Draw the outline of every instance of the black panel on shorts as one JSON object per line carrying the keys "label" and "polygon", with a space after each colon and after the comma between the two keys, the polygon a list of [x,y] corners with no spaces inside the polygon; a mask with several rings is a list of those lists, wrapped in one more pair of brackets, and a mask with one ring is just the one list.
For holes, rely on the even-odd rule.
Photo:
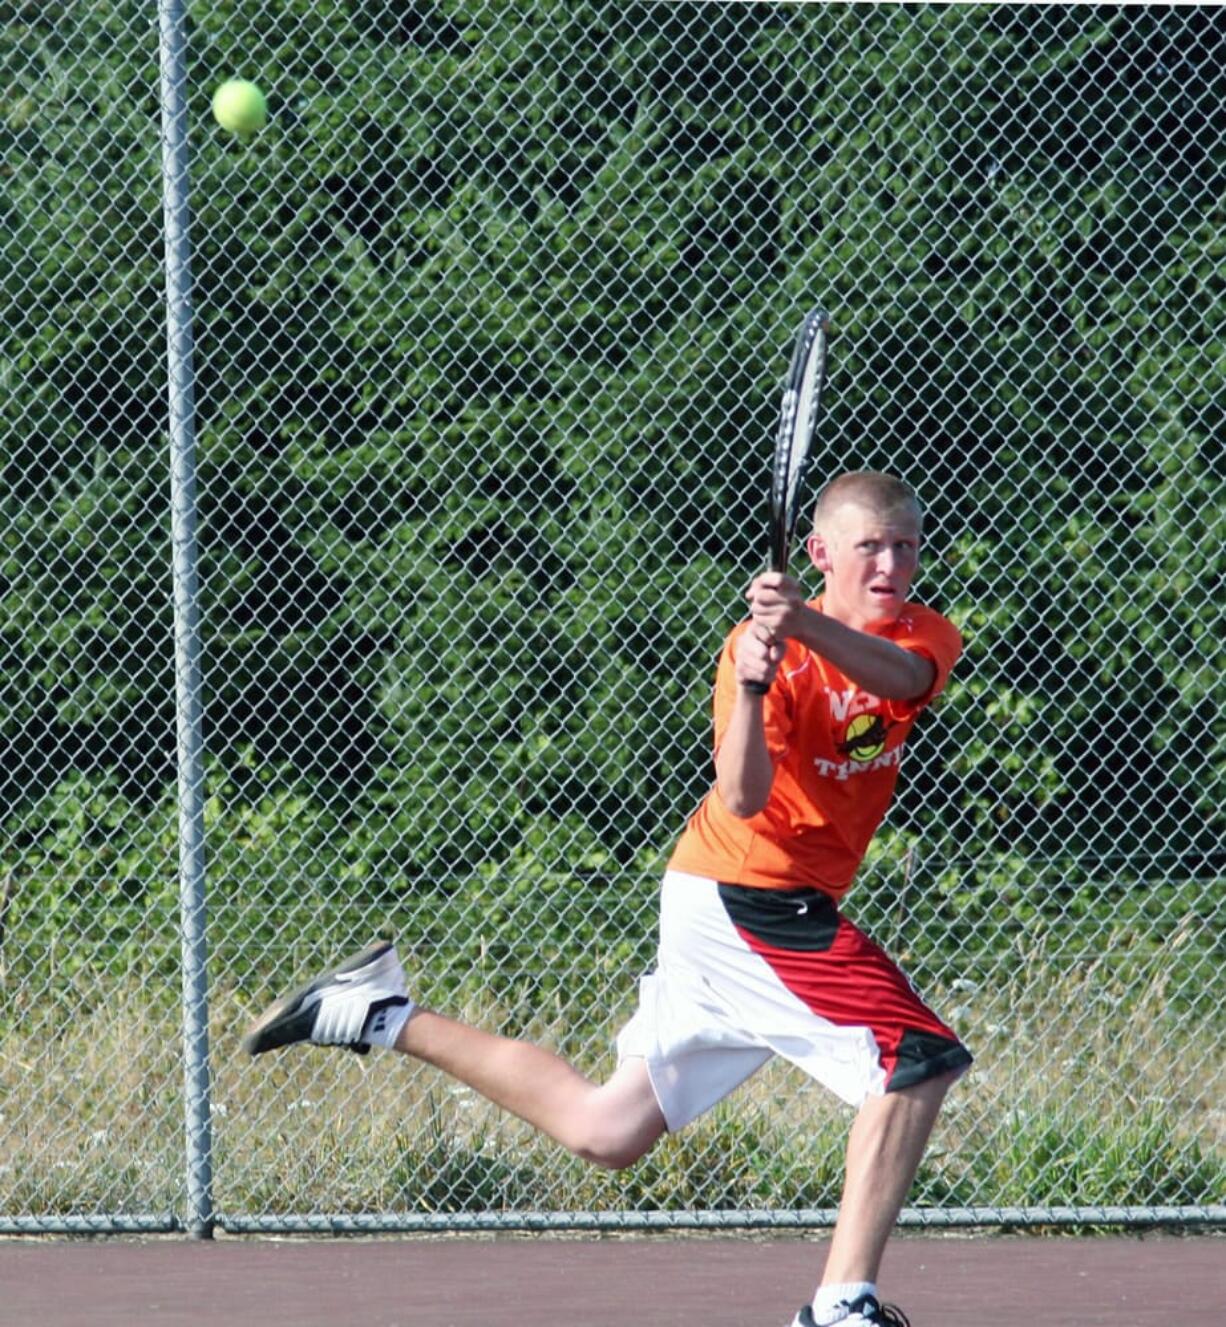
{"label": "black panel on shorts", "polygon": [[898,1046],[895,1066],[887,1085],[887,1092],[918,1083],[950,1071],[967,1067],[972,1063],[972,1055],[959,1041],[930,1032],[907,1028],[903,1033]]}
{"label": "black panel on shorts", "polygon": [[807,887],[783,890],[749,887],[720,882],[718,887],[724,907],[733,924],[771,947],[800,952],[820,952],[829,950],[834,942],[839,923],[837,906],[830,896],[819,890]]}

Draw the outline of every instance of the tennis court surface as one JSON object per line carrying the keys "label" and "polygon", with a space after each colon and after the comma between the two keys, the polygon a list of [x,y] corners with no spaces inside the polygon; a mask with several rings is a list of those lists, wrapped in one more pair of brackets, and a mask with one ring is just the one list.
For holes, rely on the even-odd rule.
{"label": "tennis court surface", "polygon": [[[0,1324],[24,1327],[164,1327],[223,1323],[230,1327],[511,1327],[783,1327],[808,1293],[827,1246],[818,1238],[448,1238],[323,1240],[219,1239],[209,1244],[182,1240],[0,1241]],[[1207,1235],[1100,1238],[904,1236],[888,1250],[881,1290],[908,1312],[914,1327],[1160,1327],[1220,1327],[1226,1320],[1226,1237]]]}

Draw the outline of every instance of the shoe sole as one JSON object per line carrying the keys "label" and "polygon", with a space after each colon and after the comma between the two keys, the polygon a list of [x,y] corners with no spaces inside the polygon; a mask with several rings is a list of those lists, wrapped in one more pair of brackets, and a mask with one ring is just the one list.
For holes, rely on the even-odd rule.
{"label": "shoe sole", "polygon": [[[318,1008],[318,1002],[303,1006],[310,995],[335,981],[339,976],[351,972],[377,960],[393,948],[393,941],[383,940],[375,943],[348,958],[324,975],[279,998],[256,1019],[242,1039],[242,1049],[253,1057],[284,1046],[309,1041]],[[365,1055],[371,1047],[359,1042],[351,1048]]]}

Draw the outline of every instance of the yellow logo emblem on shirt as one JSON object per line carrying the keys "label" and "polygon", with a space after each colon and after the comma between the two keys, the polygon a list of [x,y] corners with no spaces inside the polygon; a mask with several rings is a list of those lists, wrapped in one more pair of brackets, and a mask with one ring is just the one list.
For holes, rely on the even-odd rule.
{"label": "yellow logo emblem on shirt", "polygon": [[852,718],[847,725],[843,742],[838,745],[839,752],[852,760],[863,763],[876,759],[884,750],[887,725],[880,714],[863,713]]}

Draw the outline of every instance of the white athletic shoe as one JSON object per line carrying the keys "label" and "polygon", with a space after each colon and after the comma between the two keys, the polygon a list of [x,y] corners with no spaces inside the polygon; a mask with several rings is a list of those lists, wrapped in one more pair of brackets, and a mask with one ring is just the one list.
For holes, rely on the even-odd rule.
{"label": "white athletic shoe", "polygon": [[242,1040],[243,1049],[252,1057],[277,1048],[301,1042],[344,1046],[363,1054],[371,1050],[370,1034],[381,1031],[380,1023],[396,1015],[403,1024],[402,1011],[411,1011],[413,1004],[406,991],[404,974],[391,941],[383,940],[367,947],[324,975],[278,999],[258,1017]]}
{"label": "white athletic shoe", "polygon": [[[909,1320],[896,1306],[882,1304],[872,1295],[863,1295],[848,1305],[848,1314],[836,1322],[833,1327],[910,1327]],[[812,1306],[807,1304],[795,1316],[790,1327],[816,1327]]]}

